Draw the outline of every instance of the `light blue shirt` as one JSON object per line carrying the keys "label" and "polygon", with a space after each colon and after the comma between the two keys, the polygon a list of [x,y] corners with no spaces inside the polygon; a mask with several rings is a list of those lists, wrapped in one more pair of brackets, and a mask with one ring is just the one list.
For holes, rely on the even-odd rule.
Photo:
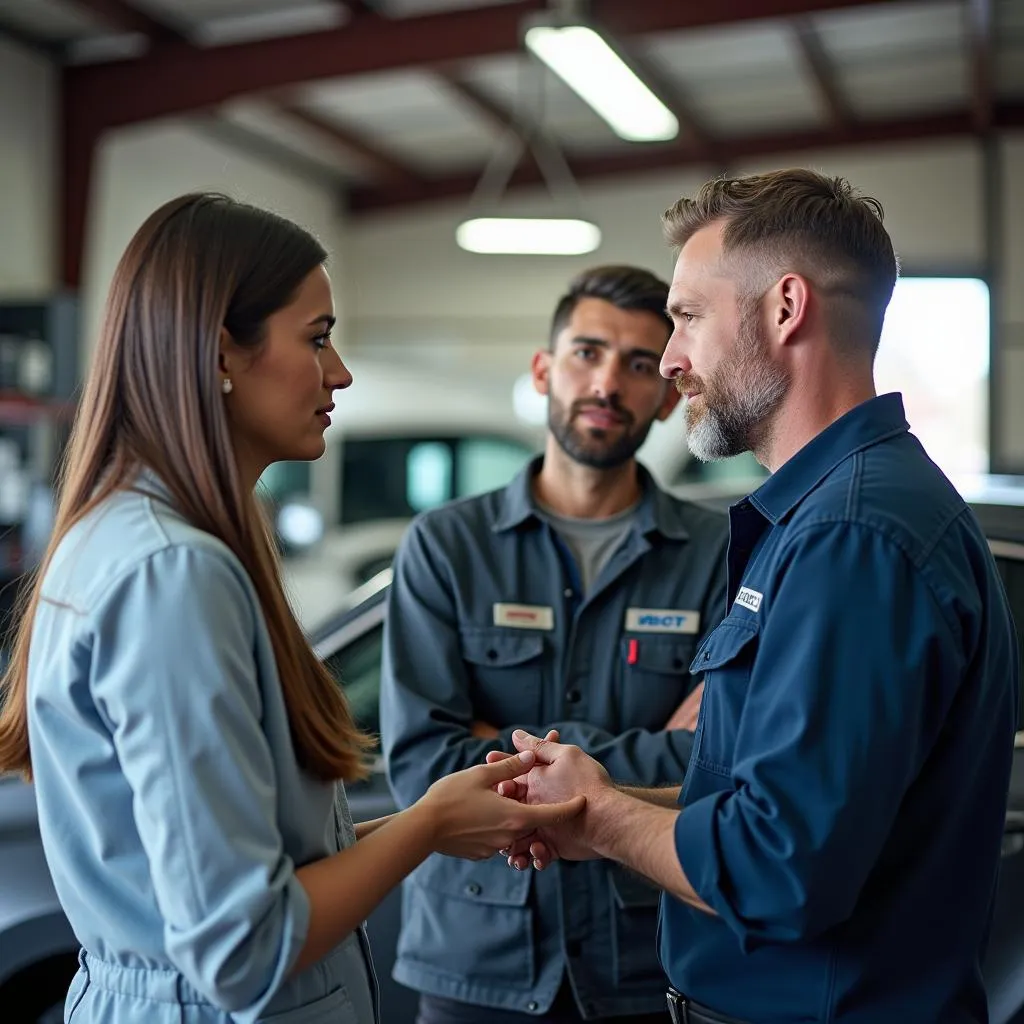
{"label": "light blue shirt", "polygon": [[273,1018],[276,1024],[367,1024],[375,1019],[375,984],[362,930],[349,936],[325,960],[294,976],[291,971],[306,937],[310,910],[294,870],[356,841],[343,786],[317,781],[300,768],[293,746],[273,651],[253,583],[225,544],[188,524],[166,501],[162,488],[148,481],[149,493],[119,492],[92,512],[66,535],[46,572],[33,630],[29,671],[29,729],[42,841],[59,898],[84,951],[64,1011],[73,1024],[252,1022]]}

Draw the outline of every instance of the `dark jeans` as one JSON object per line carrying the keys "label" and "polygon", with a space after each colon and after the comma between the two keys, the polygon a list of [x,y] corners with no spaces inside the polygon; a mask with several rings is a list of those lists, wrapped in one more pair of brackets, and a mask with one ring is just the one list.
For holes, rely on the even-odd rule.
{"label": "dark jeans", "polygon": [[[561,988],[547,1014],[541,1015],[523,1013],[478,1006],[434,996],[422,995],[416,1024],[526,1024],[530,1022],[545,1022],[549,1024],[578,1024],[585,1019],[580,1016],[570,985],[566,982]],[[619,1024],[668,1024],[669,1019],[667,1006],[665,1012],[643,1015],[636,1014],[602,1019]]]}

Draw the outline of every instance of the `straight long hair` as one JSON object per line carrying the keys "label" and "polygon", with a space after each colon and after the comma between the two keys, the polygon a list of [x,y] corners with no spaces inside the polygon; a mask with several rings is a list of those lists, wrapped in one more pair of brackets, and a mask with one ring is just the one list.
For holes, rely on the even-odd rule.
{"label": "straight long hair", "polygon": [[193,193],[167,203],[146,220],[129,244],[113,276],[101,329],[60,472],[54,529],[39,569],[20,594],[11,659],[1,683],[0,770],[31,776],[27,681],[34,620],[46,566],[70,529],[116,491],[131,487],[141,469],[152,470],[169,490],[174,505],[190,524],[220,539],[237,556],[253,582],[272,643],[296,753],[305,771],[323,780],[364,778],[371,740],[356,727],[341,689],[315,656],[285,598],[273,535],[254,495],[242,484],[225,412],[218,364],[222,329],[256,358],[264,340],[267,317],[290,302],[304,279],[325,261],[327,254],[314,237],[290,221],[222,195]]}

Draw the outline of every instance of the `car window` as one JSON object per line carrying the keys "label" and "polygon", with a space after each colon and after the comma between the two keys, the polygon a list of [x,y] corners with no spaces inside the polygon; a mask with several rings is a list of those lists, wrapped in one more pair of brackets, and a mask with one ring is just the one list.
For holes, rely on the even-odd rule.
{"label": "car window", "polygon": [[328,658],[324,664],[336,681],[342,686],[350,705],[356,724],[362,729],[379,737],[380,728],[379,707],[383,626],[378,624]]}
{"label": "car window", "polygon": [[487,435],[347,439],[343,447],[343,470],[341,476],[341,523],[353,523],[379,519],[408,518],[453,499],[480,493],[505,485],[535,453],[529,445],[512,438]]}

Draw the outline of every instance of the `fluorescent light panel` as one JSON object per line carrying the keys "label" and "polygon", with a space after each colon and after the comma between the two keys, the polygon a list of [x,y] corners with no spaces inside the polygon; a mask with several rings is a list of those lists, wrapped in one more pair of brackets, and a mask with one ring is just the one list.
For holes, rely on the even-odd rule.
{"label": "fluorescent light panel", "polygon": [[486,254],[545,255],[579,255],[593,251],[600,244],[601,234],[597,226],[589,222],[577,219],[540,218],[475,218],[461,223],[456,230],[456,239],[460,247],[471,252]]}
{"label": "fluorescent light panel", "polygon": [[585,26],[575,25],[566,27],[534,26],[527,30],[525,40],[526,46],[560,77],[606,121],[617,135],[629,141],[655,141],[673,139],[678,133],[678,120],[621,59],[597,32]]}

